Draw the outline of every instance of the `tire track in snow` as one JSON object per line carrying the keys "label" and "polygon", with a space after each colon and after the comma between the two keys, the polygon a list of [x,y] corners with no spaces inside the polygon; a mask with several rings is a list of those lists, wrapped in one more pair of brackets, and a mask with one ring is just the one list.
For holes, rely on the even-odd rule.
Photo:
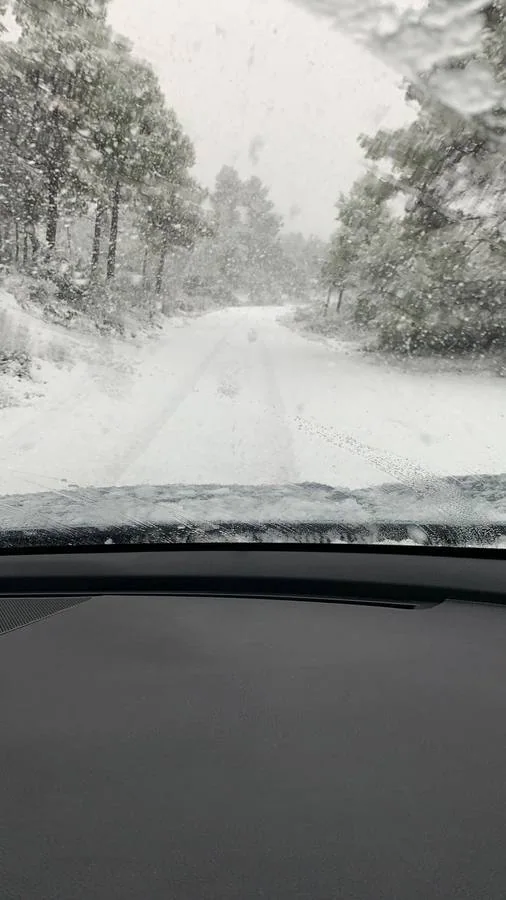
{"label": "tire track in snow", "polygon": [[298,416],[295,421],[298,427],[307,434],[320,436],[333,445],[365,460],[381,472],[403,484],[420,497],[432,497],[441,512],[448,514],[448,506],[454,511],[460,522],[472,523],[476,516],[475,511],[459,485],[447,480],[444,487],[438,482],[442,475],[427,470],[406,458],[392,453],[384,452],[338,430]]}
{"label": "tire track in snow", "polygon": [[158,434],[166,425],[168,421],[185,401],[228,340],[229,330],[218,341],[193,372],[183,380],[179,387],[170,397],[155,416],[146,424],[129,445],[125,452],[115,458],[104,470],[106,478],[118,483],[146,451]]}

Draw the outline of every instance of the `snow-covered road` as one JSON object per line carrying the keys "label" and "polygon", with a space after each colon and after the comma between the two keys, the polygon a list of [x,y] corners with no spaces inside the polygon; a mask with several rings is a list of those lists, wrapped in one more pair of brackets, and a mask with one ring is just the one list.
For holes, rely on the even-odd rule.
{"label": "snow-covered road", "polygon": [[161,338],[138,348],[129,347],[119,365],[117,353],[108,370],[82,362],[71,370],[32,407],[0,410],[0,494],[49,490],[71,484],[82,487],[119,484],[218,483],[266,484],[308,481],[355,487],[400,480],[408,484],[428,474],[502,473],[506,470],[506,383],[501,379],[483,375],[431,374],[398,369],[318,340],[310,339],[283,324],[286,309],[248,307],[218,311],[195,319],[169,321]]}

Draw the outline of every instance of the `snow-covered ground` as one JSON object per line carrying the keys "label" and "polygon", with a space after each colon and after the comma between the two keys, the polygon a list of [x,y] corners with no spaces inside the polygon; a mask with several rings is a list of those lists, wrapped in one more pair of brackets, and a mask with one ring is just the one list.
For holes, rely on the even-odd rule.
{"label": "snow-covered ground", "polygon": [[[19,406],[0,408],[0,494],[29,493],[70,487],[180,483],[269,484],[309,481],[354,488],[396,481],[409,485],[428,475],[506,472],[506,386],[503,380],[486,375],[434,374],[389,368],[386,364],[299,334],[282,322],[286,309],[242,307],[209,313],[199,318],[169,320],[162,335],[134,344],[65,332],[39,322],[30,324],[31,340],[40,343],[34,382],[18,382]],[[0,376],[0,394],[9,387]]]}

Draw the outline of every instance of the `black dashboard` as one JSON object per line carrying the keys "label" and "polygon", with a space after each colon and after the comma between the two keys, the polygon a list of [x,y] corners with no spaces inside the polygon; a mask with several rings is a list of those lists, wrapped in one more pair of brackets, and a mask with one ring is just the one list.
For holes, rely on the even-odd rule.
{"label": "black dashboard", "polygon": [[14,555],[0,557],[0,681],[2,716],[0,747],[0,849],[3,896],[13,898],[119,898],[176,898],[180,900],[242,898],[377,900],[443,898],[502,900],[506,894],[506,780],[504,760],[506,741],[506,562],[500,555],[399,552],[219,548],[190,550]]}

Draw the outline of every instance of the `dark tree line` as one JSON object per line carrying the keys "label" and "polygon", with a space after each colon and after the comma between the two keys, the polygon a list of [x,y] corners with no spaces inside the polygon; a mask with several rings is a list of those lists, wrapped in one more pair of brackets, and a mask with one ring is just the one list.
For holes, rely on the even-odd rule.
{"label": "dark tree line", "polygon": [[14,41],[7,36],[0,43],[0,266],[19,270],[57,286],[56,298],[85,309],[104,307],[113,297],[140,295],[124,284],[125,272],[144,286],[143,297],[166,296],[177,264],[184,272],[178,288],[192,295],[199,291],[225,303],[243,296],[253,301],[272,302],[312,290],[322,260],[321,242],[286,235],[267,188],[257,176],[242,180],[234,168],[223,166],[211,191],[204,190],[192,175],[196,152],[164,95],[152,66],[136,58],[128,41],[113,31],[108,22],[108,0],[0,0],[0,20],[8,8],[15,17],[19,32]]}
{"label": "dark tree line", "polygon": [[[468,55],[450,54],[406,85],[406,98],[416,105],[416,118],[408,126],[359,139],[372,168],[338,203],[337,227],[324,268],[324,277],[330,291],[337,291],[341,299],[341,310],[377,336],[380,347],[405,353],[451,353],[500,351],[506,348],[506,168],[505,164],[506,102],[503,90],[506,59],[506,8],[504,0],[495,0],[471,12],[479,28],[480,42]],[[481,107],[474,112],[467,109],[473,77],[476,90],[488,85]],[[427,16],[433,4],[428,2]]]}
{"label": "dark tree line", "polygon": [[168,106],[152,67],[134,57],[127,41],[114,33],[107,22],[108,0],[16,0],[11,6],[21,33],[16,41],[3,41],[0,47],[0,198],[2,259],[22,265],[41,257],[47,259],[56,250],[64,223],[72,222],[91,210],[95,210],[89,267],[90,277],[114,279],[122,214],[126,210],[129,225],[134,218],[150,249],[158,257],[159,287],[169,244],[192,245],[203,225],[191,198],[197,188],[189,173],[195,161],[194,151],[174,112]]}

